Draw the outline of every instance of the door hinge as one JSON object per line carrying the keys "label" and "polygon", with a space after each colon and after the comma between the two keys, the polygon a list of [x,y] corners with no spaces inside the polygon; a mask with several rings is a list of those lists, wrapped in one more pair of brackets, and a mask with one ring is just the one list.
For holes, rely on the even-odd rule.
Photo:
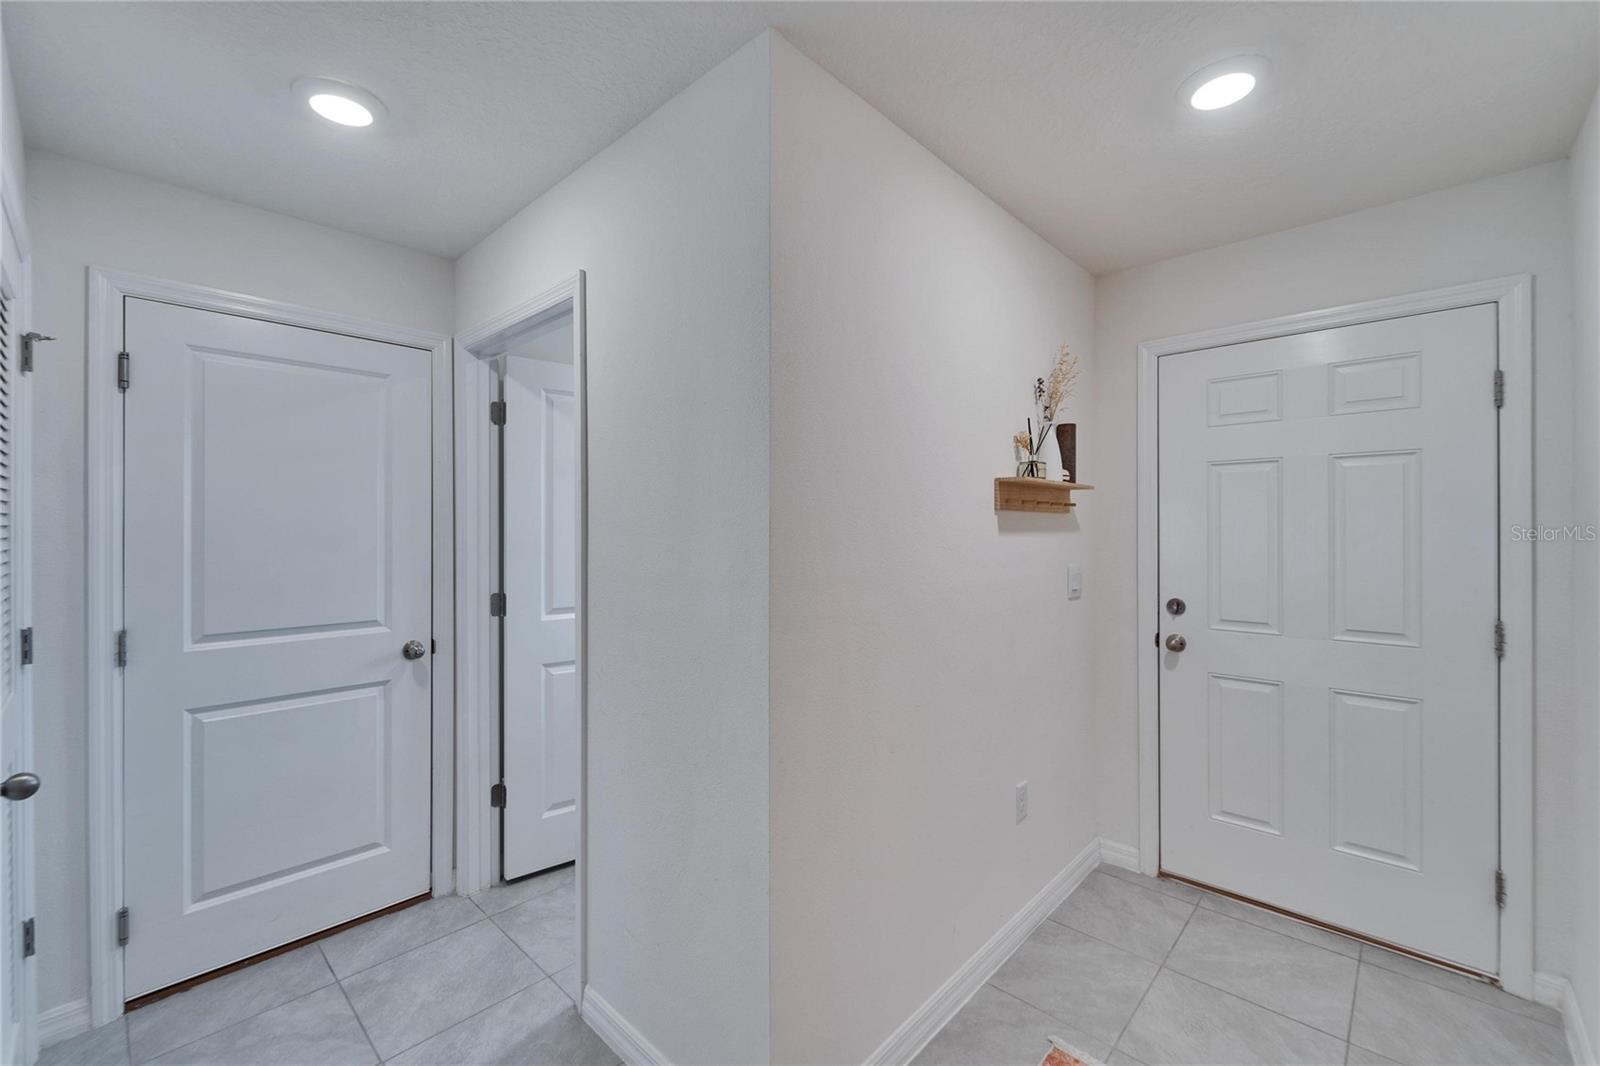
{"label": "door hinge", "polygon": [[131,357],[129,352],[123,351],[118,353],[117,360],[117,383],[119,391],[127,391],[130,385],[131,377]]}
{"label": "door hinge", "polygon": [[504,400],[496,400],[491,402],[489,406],[489,415],[491,424],[497,426],[504,426],[507,420],[506,403]]}
{"label": "door hinge", "polygon": [[114,665],[120,668],[126,667],[128,660],[128,636],[127,629],[122,629],[115,634],[114,645]]}
{"label": "door hinge", "polygon": [[22,343],[19,366],[22,373],[29,373],[33,371],[35,363],[34,352],[35,343],[39,341],[52,341],[56,338],[31,331],[22,335],[21,339]]}
{"label": "door hinge", "polygon": [[1504,407],[1505,393],[1505,376],[1503,370],[1495,369],[1493,377],[1493,393],[1494,405],[1497,409]]}
{"label": "door hinge", "polygon": [[502,592],[491,593],[489,607],[491,617],[503,617],[506,613],[506,594]]}
{"label": "door hinge", "polygon": [[1495,873],[1495,901],[1497,909],[1503,910],[1506,905],[1507,892],[1506,885],[1506,878],[1503,870],[1497,869]]}
{"label": "door hinge", "polygon": [[26,627],[19,630],[19,638],[20,652],[19,656],[20,664],[24,666],[32,665],[34,661],[34,646],[33,631],[31,627]]}
{"label": "door hinge", "polygon": [[22,922],[22,958],[33,957],[36,953],[36,944],[35,921],[32,917]]}
{"label": "door hinge", "polygon": [[507,805],[507,791],[506,786],[503,782],[491,785],[490,799],[491,807],[504,809]]}
{"label": "door hinge", "polygon": [[1497,618],[1494,625],[1494,651],[1497,659],[1503,660],[1506,652],[1506,630],[1503,620]]}
{"label": "door hinge", "polygon": [[130,912],[128,907],[124,906],[116,912],[116,926],[117,944],[122,947],[128,944],[130,937]]}

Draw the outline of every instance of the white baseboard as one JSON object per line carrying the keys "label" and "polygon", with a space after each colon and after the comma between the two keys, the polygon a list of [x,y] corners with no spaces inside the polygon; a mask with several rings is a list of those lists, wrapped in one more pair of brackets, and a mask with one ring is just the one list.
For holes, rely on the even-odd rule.
{"label": "white baseboard", "polygon": [[589,1025],[628,1066],[669,1066],[669,1060],[591,986],[585,986],[582,996],[582,1016]]}
{"label": "white baseboard", "polygon": [[1140,872],[1140,857],[1138,847],[1101,838],[1099,842],[1100,848],[1100,860],[1109,865],[1136,872]]}
{"label": "white baseboard", "polygon": [[1597,1061],[1592,1043],[1586,1029],[1582,1013],[1570,982],[1565,977],[1537,971],[1534,975],[1534,997],[1536,1001],[1560,1011],[1572,1059],[1576,1066],[1594,1066]]}
{"label": "white baseboard", "polygon": [[91,1015],[89,1002],[86,998],[66,1003],[41,1011],[38,1017],[38,1031],[40,1047],[48,1047],[87,1032],[91,1027]]}
{"label": "white baseboard", "polygon": [[1102,842],[1097,839],[1091,841],[1020,910],[1014,915],[925,1002],[866,1059],[867,1066],[893,1066],[910,1063],[1045,919],[1082,882],[1102,859]]}

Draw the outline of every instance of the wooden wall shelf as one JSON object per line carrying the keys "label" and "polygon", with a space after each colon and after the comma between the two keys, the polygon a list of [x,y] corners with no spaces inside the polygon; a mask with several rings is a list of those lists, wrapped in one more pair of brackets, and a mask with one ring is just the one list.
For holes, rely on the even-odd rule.
{"label": "wooden wall shelf", "polygon": [[1074,506],[1072,492],[1093,489],[1094,485],[1056,481],[1039,478],[996,477],[994,481],[994,506],[996,511],[1011,511],[1061,513],[1070,512]]}

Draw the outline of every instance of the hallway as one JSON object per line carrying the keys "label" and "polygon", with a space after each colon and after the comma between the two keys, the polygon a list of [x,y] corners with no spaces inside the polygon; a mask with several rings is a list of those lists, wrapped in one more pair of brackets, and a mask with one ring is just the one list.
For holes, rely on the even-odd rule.
{"label": "hallway", "polygon": [[613,1065],[617,1058],[576,1014],[574,867],[567,866],[470,897],[443,896],[352,928],[143,1007],[104,1027],[46,1049],[40,1066],[125,1066],[130,1063],[259,1064],[483,1063],[497,1062]]}

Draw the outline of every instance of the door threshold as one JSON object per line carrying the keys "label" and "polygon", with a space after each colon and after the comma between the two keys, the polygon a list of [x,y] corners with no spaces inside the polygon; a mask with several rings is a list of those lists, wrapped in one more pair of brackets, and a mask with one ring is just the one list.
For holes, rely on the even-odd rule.
{"label": "door threshold", "polygon": [[1448,971],[1498,987],[1500,983],[1497,976],[1462,965],[1315,918],[1229,890],[1167,871],[1162,869],[1158,874],[1159,878],[1180,883],[1270,912],[1307,925],[1334,933],[1355,941],[1387,950]]}
{"label": "door threshold", "polygon": [[309,935],[128,1000],[124,1004],[125,1012],[132,1011],[159,1001],[168,997],[274,957],[285,954],[313,942],[330,937],[353,927],[408,908],[431,899],[432,890],[354,918]]}

